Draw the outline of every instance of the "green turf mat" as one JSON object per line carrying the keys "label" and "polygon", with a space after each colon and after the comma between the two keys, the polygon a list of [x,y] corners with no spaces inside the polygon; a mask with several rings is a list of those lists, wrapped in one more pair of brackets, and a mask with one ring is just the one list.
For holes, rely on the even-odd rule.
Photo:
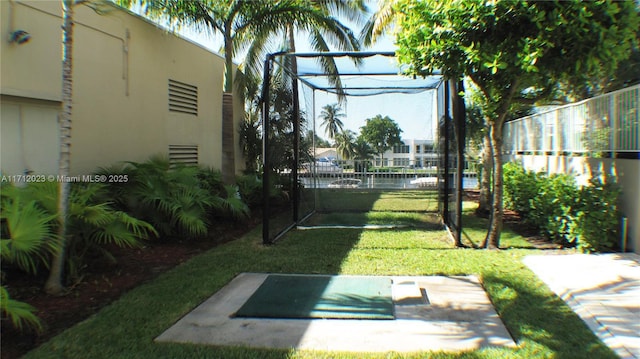
{"label": "green turf mat", "polygon": [[314,318],[337,319],[394,319],[391,287],[392,281],[388,277],[351,276],[304,275],[269,275],[261,285],[234,316],[239,317],[278,318]]}

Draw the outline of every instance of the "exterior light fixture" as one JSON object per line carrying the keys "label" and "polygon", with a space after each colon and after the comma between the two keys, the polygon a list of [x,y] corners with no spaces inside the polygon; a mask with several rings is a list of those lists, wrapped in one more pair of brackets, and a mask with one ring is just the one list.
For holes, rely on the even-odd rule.
{"label": "exterior light fixture", "polygon": [[12,32],[11,31],[9,38],[9,42],[11,43],[15,43],[19,45],[27,42],[30,40],[31,36],[27,31],[21,30],[16,30]]}

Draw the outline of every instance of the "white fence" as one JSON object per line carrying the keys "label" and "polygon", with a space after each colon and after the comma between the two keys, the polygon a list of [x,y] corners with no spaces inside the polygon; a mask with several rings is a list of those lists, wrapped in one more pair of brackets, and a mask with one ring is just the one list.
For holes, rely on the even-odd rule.
{"label": "white fence", "polygon": [[504,154],[545,154],[549,155],[576,154],[607,154],[636,153],[640,152],[640,141],[639,137],[640,123],[640,85],[634,86],[526,117],[506,123],[504,129]]}

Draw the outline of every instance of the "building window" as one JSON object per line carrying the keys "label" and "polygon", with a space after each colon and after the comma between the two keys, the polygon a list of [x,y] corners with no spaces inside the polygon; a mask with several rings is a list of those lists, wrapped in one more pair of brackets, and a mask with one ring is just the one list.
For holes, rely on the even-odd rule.
{"label": "building window", "polygon": [[197,86],[192,85],[169,79],[168,86],[168,95],[169,111],[189,114],[197,116],[198,114],[198,90]]}
{"label": "building window", "polygon": [[393,153],[410,153],[409,148],[411,148],[407,145],[397,145],[393,147]]}
{"label": "building window", "polygon": [[171,166],[182,165],[198,166],[198,145],[169,145],[169,159]]}
{"label": "building window", "polygon": [[419,154],[420,152],[421,154],[421,145],[416,145],[416,150],[415,152]]}
{"label": "building window", "polygon": [[394,158],[393,161],[393,166],[398,167],[404,167],[409,166],[410,162],[409,158]]}

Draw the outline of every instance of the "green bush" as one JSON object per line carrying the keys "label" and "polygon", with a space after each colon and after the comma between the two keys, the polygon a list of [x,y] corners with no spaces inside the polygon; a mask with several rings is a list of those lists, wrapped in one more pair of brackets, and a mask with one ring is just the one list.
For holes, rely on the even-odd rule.
{"label": "green bush", "polygon": [[575,239],[572,235],[571,230],[571,224],[573,220],[578,203],[578,189],[572,176],[564,174],[556,174],[549,176],[539,176],[540,180],[538,189],[538,193],[531,201],[531,211],[527,217],[536,227],[540,228],[542,234],[554,241],[565,246],[571,246],[575,245]]}
{"label": "green bush", "polygon": [[619,222],[620,214],[617,206],[620,190],[615,183],[604,183],[598,178],[591,180],[588,186],[578,188],[573,177],[565,174],[547,176],[546,174],[527,171],[520,165],[510,162],[504,166],[505,207],[517,211],[525,221],[539,229],[542,235],[564,246],[576,246],[587,252],[611,250],[615,248],[619,234]]}
{"label": "green bush", "polygon": [[579,195],[579,208],[576,213],[575,224],[573,231],[578,240],[578,247],[587,252],[612,250],[615,249],[619,236],[620,218],[620,213],[618,207],[618,200],[621,192],[619,187],[614,183],[604,183],[598,178],[593,178],[588,186],[581,188]]}
{"label": "green bush", "polygon": [[254,174],[241,176],[237,179],[237,183],[239,190],[240,195],[244,202],[251,208],[257,208],[261,206],[263,202],[263,185],[262,180]]}
{"label": "green bush", "polygon": [[129,179],[127,183],[110,184],[110,189],[120,209],[149,222],[157,229],[161,238],[184,238],[191,239],[207,235],[212,224],[221,217],[235,219],[248,217],[248,208],[240,198],[236,186],[223,186],[220,172],[212,169],[193,166],[172,166],[167,157],[154,156],[144,162],[128,162],[122,167],[115,166],[100,170],[104,174],[126,174]]}
{"label": "green bush", "polygon": [[527,171],[518,163],[511,162],[504,165],[504,195],[505,207],[517,212],[523,218],[527,218],[531,210],[531,205],[532,201],[539,193],[543,175],[531,171]]}

